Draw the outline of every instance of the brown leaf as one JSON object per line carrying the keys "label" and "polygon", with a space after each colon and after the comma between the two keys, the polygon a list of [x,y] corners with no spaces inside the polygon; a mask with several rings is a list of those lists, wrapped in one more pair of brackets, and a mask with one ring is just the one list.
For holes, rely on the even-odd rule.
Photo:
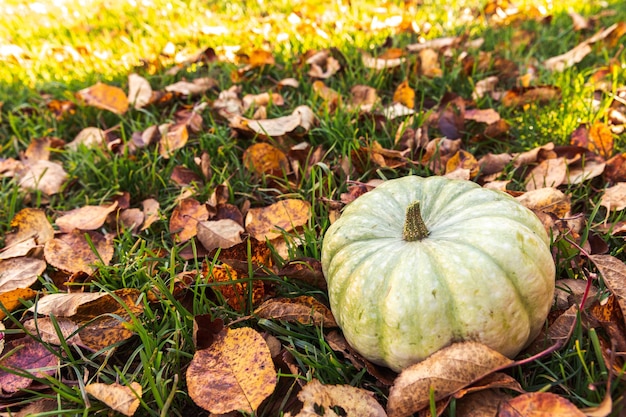
{"label": "brown leaf", "polygon": [[128,339],[134,335],[133,331],[129,329],[128,325],[131,320],[130,312],[136,316],[143,312],[143,303],[137,303],[142,294],[136,289],[124,288],[103,296],[87,302],[78,306],[72,318],[82,328],[79,332],[80,338],[85,345],[95,351],[101,350]]}
{"label": "brown leaf", "polygon": [[327,284],[322,272],[321,262],[314,258],[298,258],[288,261],[276,274],[279,276],[283,276],[291,279],[295,279],[322,289],[327,289]]}
{"label": "brown leaf", "polygon": [[578,305],[576,304],[571,306],[551,323],[547,331],[542,330],[542,331],[532,343],[526,348],[525,353],[532,355],[537,354],[550,347],[556,344],[563,346],[570,338],[575,328],[578,318]]}
{"label": "brown leaf", "polygon": [[128,75],[128,99],[135,109],[139,109],[144,107],[153,101],[153,91],[148,80],[137,74],[133,73]]}
{"label": "brown leaf", "polygon": [[73,344],[81,346],[85,346],[78,335],[79,326],[69,319],[62,317],[58,317],[54,319],[47,317],[39,317],[41,318],[31,319],[24,322],[23,325],[27,332],[42,339],[43,342],[56,345],[61,345],[63,341],[71,345]]}
{"label": "brown leaf", "polygon": [[620,211],[626,209],[626,182],[620,182],[613,186],[605,189],[604,193],[601,198],[600,203],[603,206],[607,208],[607,210],[614,211]]}
{"label": "brown leaf", "polygon": [[94,85],[77,92],[77,96],[81,98],[85,103],[86,105],[95,107],[100,109],[107,110],[120,115],[125,113],[128,109],[129,105],[127,97],[123,90],[118,87],[116,87],[99,82]]}
{"label": "brown leaf", "polygon": [[178,242],[185,242],[197,235],[197,223],[208,220],[208,210],[205,204],[203,204],[192,198],[187,198],[180,201],[180,203],[175,208],[170,218],[169,227],[169,231],[174,234]]}
{"label": "brown leaf", "polygon": [[333,89],[325,85],[323,81],[317,80],[312,85],[314,91],[316,95],[320,97],[328,108],[332,111],[337,108],[341,101],[341,97],[340,93]]}
{"label": "brown leaf", "polygon": [[85,386],[85,391],[107,405],[110,408],[126,416],[130,416],[134,415],[140,404],[140,400],[142,395],[142,385],[133,381],[128,387],[117,383],[108,384],[102,383],[90,383]]}
{"label": "brown leaf", "polygon": [[351,88],[351,93],[350,108],[358,109],[361,111],[366,112],[370,111],[373,107],[379,100],[376,89],[372,87],[364,85],[356,85]]}
{"label": "brown leaf", "polygon": [[276,93],[271,93],[266,92],[258,94],[248,94],[244,96],[242,100],[244,112],[253,106],[266,106],[272,104],[278,106],[283,106],[285,103],[284,98],[280,94]]}
{"label": "brown leaf", "polygon": [[143,225],[141,228],[142,231],[148,229],[155,221],[159,220],[160,216],[159,211],[160,205],[158,201],[152,198],[142,201],[142,207],[144,215],[144,220]]}
{"label": "brown leaf", "polygon": [[[387,415],[382,407],[374,398],[372,392],[347,385],[322,385],[318,380],[313,379],[304,386],[298,395],[298,399],[304,403],[301,411],[295,417],[310,417],[314,416],[335,417],[339,416],[331,410],[335,407],[340,407],[344,412],[346,416],[373,417],[385,417]],[[323,414],[318,413],[321,408]]]}
{"label": "brown leaf", "polygon": [[39,293],[29,288],[18,288],[0,294],[0,303],[3,307],[3,309],[0,309],[0,321],[6,317],[4,310],[7,310],[9,313],[23,306],[22,300],[29,300],[36,297],[35,296]]}
{"label": "brown leaf", "polygon": [[337,327],[334,317],[328,308],[313,297],[309,296],[301,296],[293,298],[276,298],[268,300],[261,304],[254,312],[257,315],[262,318],[273,319],[291,322],[297,322],[309,325],[322,326],[325,328]]}
{"label": "brown leaf", "polygon": [[[54,375],[59,364],[60,360],[60,356],[51,351],[42,344],[29,337],[22,338],[13,340],[6,343],[5,351],[9,352],[15,349],[17,350],[9,356],[4,356],[0,363],[1,366],[22,374],[26,372],[31,373],[36,377],[43,378]],[[17,375],[8,371],[0,369],[0,394],[13,394],[24,388],[28,388],[32,384],[32,379],[24,376]]]}
{"label": "brown leaf", "polygon": [[35,238],[37,245],[42,245],[49,240],[54,237],[54,231],[44,211],[40,209],[30,208],[25,208],[16,213],[11,221],[10,226],[14,231],[5,235],[5,242],[7,246],[31,238]]}
{"label": "brown leaf", "polygon": [[218,86],[218,83],[215,79],[208,77],[194,79],[190,82],[186,81],[180,81],[165,87],[165,91],[170,92],[176,93],[189,96],[190,95],[195,95],[202,94],[210,89]]}
{"label": "brown leaf", "polygon": [[491,76],[476,82],[476,83],[472,97],[474,100],[478,100],[480,98],[484,97],[485,95],[494,91],[496,86],[500,79],[496,76]]}
{"label": "brown leaf", "polygon": [[601,158],[595,159],[588,158],[584,160],[580,158],[580,160],[568,165],[567,180],[567,184],[579,184],[583,182],[599,176],[604,172],[606,164],[599,159]]}
{"label": "brown leaf", "polygon": [[469,109],[465,110],[464,116],[465,120],[472,120],[476,122],[483,123],[490,125],[497,122],[501,120],[499,113],[495,110],[490,108],[488,109]]}
{"label": "brown leaf", "polygon": [[436,352],[423,361],[407,368],[399,375],[390,391],[387,410],[390,417],[409,416],[429,405],[430,390],[434,391],[435,400],[439,400],[452,394],[478,380],[512,363],[511,360],[483,345],[475,342],[465,342],[454,344]]}
{"label": "brown leaf", "polygon": [[167,123],[159,126],[159,129],[161,136],[159,143],[159,153],[163,158],[168,159],[171,157],[176,150],[180,149],[186,145],[189,135],[186,123],[175,123],[177,124]]}
{"label": "brown leaf", "polygon": [[74,315],[80,305],[94,300],[104,296],[106,293],[56,293],[45,295],[38,299],[37,303],[28,309],[30,311],[42,315],[53,315],[59,317],[70,317]]}
{"label": "brown leaf", "polygon": [[[109,234],[105,236],[95,231],[82,232],[75,229],[70,233],[64,234],[47,242],[44,247],[44,256],[48,264],[64,271],[72,273],[83,272],[90,274],[94,271],[93,265],[101,261],[104,265],[108,265],[112,258],[114,253],[113,240],[113,236]],[[95,247],[97,253],[93,252],[91,244]],[[85,235],[88,235],[91,243],[86,239]]]}
{"label": "brown leaf", "polygon": [[447,175],[459,169],[464,169],[469,170],[469,175],[472,179],[477,176],[480,170],[480,166],[474,156],[470,153],[464,150],[460,150],[452,156],[446,163],[446,175]]}
{"label": "brown leaf", "polygon": [[215,220],[199,222],[197,226],[197,237],[201,244],[209,251],[219,248],[229,248],[242,242],[241,235],[245,230],[240,224],[233,220],[229,219],[222,219],[220,220]]}
{"label": "brown leaf", "polygon": [[17,257],[0,261],[0,293],[2,293],[19,288],[27,288],[37,282],[38,277],[46,270],[46,263],[39,259],[24,257]]}
{"label": "brown leaf", "polygon": [[609,127],[605,124],[601,122],[595,122],[589,129],[589,137],[590,141],[588,147],[591,151],[596,153],[606,159],[610,158],[613,152],[613,135]]}
{"label": "brown leaf", "polygon": [[551,71],[562,71],[581,61],[584,57],[590,53],[592,49],[590,45],[609,36],[618,26],[616,23],[611,26],[602,30],[565,53],[558,56],[555,56],[548,59],[543,63],[546,68]]}
{"label": "brown leaf", "polygon": [[556,188],[565,182],[567,177],[567,165],[564,158],[556,158],[554,159],[547,159],[542,162],[531,170],[525,180],[527,190],[530,191],[548,187]]}
{"label": "brown leaf", "polygon": [[465,417],[496,417],[498,412],[499,404],[512,398],[510,395],[495,389],[490,389],[472,393],[466,396],[461,399],[457,400],[457,415]]}
{"label": "brown leaf", "polygon": [[120,225],[124,228],[130,231],[134,234],[138,233],[144,221],[144,214],[142,210],[137,208],[131,208],[129,209],[124,209],[119,212],[118,220]]}
{"label": "brown leaf", "polygon": [[265,295],[264,286],[262,281],[258,279],[252,280],[252,294],[249,293],[250,290],[249,281],[242,278],[248,278],[247,274],[240,273],[235,269],[227,265],[208,265],[206,262],[203,266],[203,274],[213,290],[222,295],[228,305],[237,311],[243,311],[248,305],[250,299],[253,306],[259,303]]}
{"label": "brown leaf", "polygon": [[586,416],[570,402],[564,398],[552,393],[544,392],[535,392],[522,395],[501,403],[498,417],[539,417],[544,416],[575,417],[582,417]]}
{"label": "brown leaf", "polygon": [[26,162],[16,173],[19,185],[21,189],[29,191],[40,191],[47,195],[52,195],[58,193],[68,177],[68,176],[61,165],[53,162],[42,160],[31,162]]}
{"label": "brown leaf", "polygon": [[232,411],[239,410],[249,413],[253,413],[265,399],[274,391],[277,381],[275,369],[268,346],[262,336],[252,329],[246,327],[237,329],[225,329],[221,336],[209,347],[196,352],[187,370],[186,378],[189,395],[196,404],[204,409],[216,414],[228,413]]}
{"label": "brown leaf", "polygon": [[596,266],[600,272],[605,283],[605,284],[616,298],[625,321],[626,319],[626,264],[620,260],[610,255],[591,255],[590,259]]}
{"label": "brown leaf", "polygon": [[194,317],[193,328],[193,339],[196,350],[201,350],[210,347],[222,333],[224,328],[224,324],[223,320],[219,318],[213,319],[211,313],[207,314],[197,315]]}
{"label": "brown leaf", "polygon": [[605,167],[604,174],[605,178],[610,182],[614,183],[621,182],[626,182],[626,153],[622,153],[616,155],[608,160]]}
{"label": "brown leaf", "polygon": [[569,197],[559,190],[555,188],[546,187],[527,192],[515,198],[524,206],[532,210],[551,214],[558,218],[564,218],[570,212],[571,206]]}
{"label": "brown leaf", "polygon": [[245,223],[247,232],[256,239],[260,241],[271,240],[282,236],[284,232],[290,232],[308,223],[311,215],[311,207],[309,203],[303,200],[291,199],[285,199],[266,207],[260,208],[253,208],[248,211]]}
{"label": "brown leaf", "polygon": [[265,174],[272,175],[281,175],[288,170],[288,161],[286,156],[282,151],[267,143],[263,142],[251,145],[243,154],[243,159],[245,166],[253,172],[259,175]]}
{"label": "brown leaf", "polygon": [[393,95],[393,102],[402,104],[407,107],[411,109],[415,108],[415,92],[409,85],[408,80],[405,80],[397,87]]}
{"label": "brown leaf", "polygon": [[260,135],[271,137],[279,137],[295,131],[296,129],[301,128],[308,132],[314,121],[315,117],[310,107],[304,105],[296,108],[290,115],[272,119],[253,120],[238,116],[233,116],[229,119],[232,127]]}
{"label": "brown leaf", "polygon": [[521,87],[514,88],[506,92],[501,101],[504,106],[511,107],[521,107],[530,104],[543,104],[558,99],[560,96],[560,89],[552,86],[538,86],[534,87],[521,88]]}
{"label": "brown leaf", "polygon": [[367,68],[378,70],[382,70],[399,66],[405,62],[406,58],[402,56],[405,54],[400,50],[398,48],[389,50],[375,58],[366,52],[362,51],[361,53],[362,57],[363,65]]}
{"label": "brown leaf", "polygon": [[442,75],[442,71],[440,67],[439,58],[438,52],[434,50],[429,48],[425,48],[418,52],[419,62],[419,73],[425,76],[430,78],[439,77]]}
{"label": "brown leaf", "polygon": [[307,58],[306,63],[310,65],[308,73],[309,77],[325,79],[329,78],[339,71],[341,68],[339,61],[332,56],[330,50],[323,50]]}
{"label": "brown leaf", "polygon": [[75,229],[84,230],[95,230],[102,227],[108,215],[117,209],[119,203],[115,202],[106,206],[93,206],[89,205],[69,211],[56,219],[55,223],[63,233],[69,233]]}

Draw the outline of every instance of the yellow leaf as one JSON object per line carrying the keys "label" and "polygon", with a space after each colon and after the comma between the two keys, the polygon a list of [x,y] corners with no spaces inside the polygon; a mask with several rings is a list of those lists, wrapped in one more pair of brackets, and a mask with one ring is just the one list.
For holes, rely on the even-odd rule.
{"label": "yellow leaf", "polygon": [[400,84],[396,89],[393,96],[393,100],[395,103],[399,103],[404,105],[409,108],[413,109],[415,104],[415,93],[413,89],[409,85],[408,81],[406,80]]}
{"label": "yellow leaf", "polygon": [[127,416],[133,416],[140,404],[140,399],[142,395],[142,386],[136,382],[131,382],[129,387],[116,383],[109,384],[99,383],[92,383],[85,386],[86,392],[104,403],[110,408]]}
{"label": "yellow leaf", "polygon": [[110,111],[117,114],[124,114],[128,109],[129,105],[127,97],[123,90],[117,87],[99,82],[92,86],[79,91],[77,94],[87,105]]}

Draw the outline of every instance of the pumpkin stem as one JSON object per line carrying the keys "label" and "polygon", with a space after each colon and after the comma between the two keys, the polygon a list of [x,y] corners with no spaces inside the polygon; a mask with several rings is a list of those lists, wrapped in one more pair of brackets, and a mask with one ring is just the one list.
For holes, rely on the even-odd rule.
{"label": "pumpkin stem", "polygon": [[405,221],[403,229],[403,239],[406,241],[411,242],[420,240],[428,236],[429,232],[421,216],[420,209],[420,201],[413,201],[407,208]]}

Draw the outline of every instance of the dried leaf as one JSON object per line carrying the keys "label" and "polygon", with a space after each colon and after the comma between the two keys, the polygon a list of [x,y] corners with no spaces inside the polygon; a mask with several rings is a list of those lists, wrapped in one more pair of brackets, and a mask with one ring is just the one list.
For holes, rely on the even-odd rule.
{"label": "dried leaf", "polygon": [[158,201],[154,199],[150,198],[143,201],[142,205],[144,216],[144,220],[143,225],[141,228],[142,231],[148,229],[155,221],[159,220],[160,216],[159,211],[160,205]]}
{"label": "dried leaf", "polygon": [[40,191],[47,195],[52,195],[58,193],[68,177],[68,176],[61,165],[53,162],[40,160],[33,163],[27,162],[16,173],[19,185],[21,189],[29,191]]}
{"label": "dried leaf", "polygon": [[[340,407],[347,416],[372,417],[386,417],[387,415],[382,407],[374,398],[372,392],[347,385],[323,385],[317,380],[313,379],[304,386],[298,395],[298,399],[303,402],[303,408],[295,417],[310,417],[314,416],[333,417],[340,416],[333,411],[333,407]],[[323,414],[318,413],[321,408]]]}
{"label": "dried leaf", "polygon": [[262,318],[296,322],[309,325],[322,326],[325,328],[337,327],[334,317],[328,308],[313,297],[309,296],[300,296],[293,298],[275,298],[266,301],[257,308],[254,313]]}
{"label": "dried leaf", "polygon": [[351,88],[351,98],[349,107],[365,112],[371,111],[373,107],[378,101],[378,97],[376,89],[372,87],[364,85],[356,85]]}
{"label": "dried leaf", "polygon": [[325,79],[329,78],[339,71],[341,68],[339,61],[332,56],[330,50],[324,50],[313,55],[306,60],[306,63],[311,66],[308,73],[309,77]]}
{"label": "dried leaf", "polygon": [[81,130],[76,136],[73,141],[69,142],[65,146],[66,149],[74,151],[77,151],[81,145],[87,148],[92,148],[100,146],[105,143],[106,136],[106,132],[101,129],[94,127],[88,127]]}
{"label": "dried leaf", "polygon": [[530,191],[548,187],[556,188],[565,182],[567,177],[567,165],[564,158],[556,158],[554,159],[547,159],[542,162],[531,170],[525,181],[527,190]]}
{"label": "dried leaf", "polygon": [[170,218],[169,227],[169,231],[174,234],[178,242],[185,242],[197,235],[197,223],[208,220],[208,210],[205,204],[203,204],[192,198],[188,198],[181,200],[174,210]]}
{"label": "dried leaf", "polygon": [[[252,280],[252,294],[249,294],[250,288],[247,274],[241,277],[237,270],[228,265],[205,265],[202,275],[206,276],[207,282],[212,284],[211,288],[218,293],[222,295],[228,305],[237,311],[243,311],[251,298],[252,305],[258,304],[263,298],[265,294],[262,280]],[[246,277],[245,281],[242,277]]]}
{"label": "dried leaf", "polygon": [[565,53],[548,59],[544,62],[544,66],[551,71],[563,71],[579,62],[592,51],[590,45],[609,36],[618,26],[618,24],[613,24],[613,25],[603,30],[602,30]]}
{"label": "dried leaf", "polygon": [[[465,110],[464,115],[465,120],[472,120],[476,122],[485,123],[489,125],[493,124],[501,120],[500,115],[496,110],[490,108],[488,109],[471,109]],[[492,135],[485,135],[488,136],[494,136]]]}
{"label": "dried leaf", "polygon": [[85,386],[85,391],[107,405],[110,408],[126,416],[130,416],[134,415],[140,404],[140,400],[142,395],[142,385],[136,382],[131,382],[129,387],[116,383],[109,384],[99,383],[90,383]]}
{"label": "dried leaf", "polygon": [[523,394],[507,401],[501,403],[498,417],[536,417],[547,416],[572,417],[582,417],[586,416],[570,402],[564,398],[552,393],[544,392]]}
{"label": "dried leaf", "polygon": [[99,82],[94,85],[77,92],[77,95],[84,101],[86,105],[95,107],[100,109],[107,110],[120,115],[125,113],[128,109],[129,105],[127,97],[123,90],[118,87],[116,87]]}
{"label": "dried leaf", "polygon": [[168,123],[159,126],[159,129],[161,136],[159,143],[159,153],[163,158],[168,159],[171,157],[176,150],[180,149],[186,145],[189,135],[186,123],[175,123],[177,124]]}
{"label": "dried leaf", "polygon": [[393,103],[399,103],[411,109],[415,108],[415,92],[409,85],[408,81],[406,79],[397,87],[394,93],[393,98]]}
{"label": "dried leaf", "polygon": [[42,339],[43,342],[56,345],[61,345],[62,341],[72,345],[84,346],[78,334],[79,326],[71,320],[63,317],[58,317],[54,319],[47,317],[40,317],[42,318],[31,319],[24,322],[23,325],[27,332]]}
{"label": "dried leaf", "polygon": [[399,66],[403,64],[406,60],[402,52],[395,52],[398,50],[391,50],[393,51],[383,54],[382,54],[375,58],[366,52],[362,52],[362,57],[363,65],[367,68],[378,70],[382,70]]}
{"label": "dried leaf", "polygon": [[295,131],[298,128],[302,128],[307,132],[310,128],[315,118],[311,109],[307,106],[300,106],[295,109],[291,115],[272,119],[254,120],[238,116],[233,116],[229,119],[232,127],[257,134],[272,137],[279,137]]}
{"label": "dried leaf", "polygon": [[215,79],[208,77],[194,79],[190,82],[186,81],[180,81],[165,87],[165,91],[169,92],[178,93],[184,95],[195,95],[202,94],[210,89],[218,86],[218,83]]}
{"label": "dried leaf", "polygon": [[550,188],[548,187],[526,192],[515,199],[526,207],[532,210],[551,214],[558,218],[564,218],[570,212],[571,206],[569,197],[559,190],[555,188]]}
{"label": "dried leaf", "polygon": [[29,288],[18,288],[0,294],[0,303],[3,307],[3,309],[5,310],[0,309],[0,321],[6,317],[4,310],[8,311],[9,313],[23,306],[22,300],[29,300],[36,297],[35,296],[39,293]]}
{"label": "dried leaf", "polygon": [[617,299],[619,305],[626,324],[626,264],[622,261],[610,255],[591,255],[590,258],[599,270],[606,285]]}
{"label": "dried leaf", "polygon": [[604,193],[601,198],[600,203],[603,206],[607,208],[607,210],[614,211],[620,211],[626,209],[626,182],[620,182],[613,186],[605,189]]}
{"label": "dried leaf", "polygon": [[265,174],[272,175],[280,175],[286,171],[289,163],[286,156],[282,151],[267,143],[264,142],[251,145],[243,154],[243,160],[246,167],[252,171],[259,175]]}
{"label": "dried leaf", "polygon": [[461,399],[457,400],[457,415],[465,417],[497,417],[499,404],[512,398],[511,396],[495,389],[490,389],[473,393],[466,396]]}
{"label": "dried leaf", "polygon": [[[108,265],[112,258],[114,253],[113,240],[113,236],[109,234],[105,236],[95,231],[83,232],[75,229],[70,233],[64,234],[47,242],[44,247],[44,257],[49,264],[61,270],[72,273],[83,272],[90,274],[94,271],[93,265],[101,262],[105,265]],[[95,247],[97,253],[93,252],[91,244]],[[89,236],[90,243],[85,236]]]}
{"label": "dried leaf", "polygon": [[229,219],[221,219],[219,220],[203,221],[198,223],[197,228],[197,238],[207,251],[212,251],[218,248],[229,248],[242,242],[241,235],[245,230],[240,224],[233,220]]}
{"label": "dried leaf", "polygon": [[83,230],[95,230],[101,228],[109,214],[116,210],[118,206],[118,202],[113,202],[112,204],[105,206],[93,206],[89,205],[69,211],[56,219],[55,223],[63,233],[71,233],[74,229]]}
{"label": "dried leaf", "polygon": [[19,288],[25,288],[29,287],[35,283],[40,275],[46,270],[46,262],[39,259],[24,257],[17,257],[0,261],[0,293],[7,292]]}
{"label": "dried leaf", "polygon": [[454,344],[436,352],[423,361],[407,368],[399,375],[390,391],[387,409],[390,417],[396,417],[408,416],[428,406],[430,391],[434,391],[435,400],[439,400],[452,394],[478,380],[512,363],[511,360],[483,345],[475,342],[464,342]]}
{"label": "dried leaf", "polygon": [[78,307],[83,304],[107,295],[104,293],[56,293],[54,294],[48,294],[38,299],[37,303],[28,309],[30,311],[42,315],[53,315],[59,317],[72,317],[76,312]]}
{"label": "dried leaf", "polygon": [[309,203],[303,200],[291,199],[285,199],[266,207],[260,208],[253,208],[248,211],[245,222],[248,233],[259,241],[272,240],[276,238],[281,237],[284,232],[290,232],[308,223],[311,215],[311,207]]}
{"label": "dried leaf", "polygon": [[[43,378],[54,375],[59,364],[60,356],[51,351],[42,344],[30,337],[25,337],[7,342],[4,350],[8,352],[17,349],[14,353],[9,356],[4,356],[0,363],[1,366],[22,374],[26,372],[32,373],[36,377]],[[13,394],[31,385],[32,379],[27,377],[14,374],[0,368],[0,394]]]}
{"label": "dried leaf", "polygon": [[34,238],[37,244],[41,245],[54,237],[54,231],[44,211],[40,209],[30,208],[24,208],[14,215],[10,225],[14,231],[5,235],[5,242],[7,246],[26,240],[30,238]]}
{"label": "dried leaf", "polygon": [[134,73],[133,73],[128,76],[128,97],[130,104],[132,104],[135,109],[140,109],[151,103],[153,99],[153,91],[148,80]]}
{"label": "dried leaf", "polygon": [[202,408],[216,414],[228,413],[237,410],[253,413],[265,399],[274,391],[277,381],[276,374],[269,349],[263,337],[253,329],[244,327],[237,329],[225,329],[218,339],[208,348],[196,351],[186,373],[188,392],[193,401]]}
{"label": "dried leaf", "polygon": [[425,48],[418,52],[419,60],[420,64],[419,69],[420,74],[432,78],[436,77],[440,77],[443,73],[440,67],[439,58],[438,52],[434,50],[429,48]]}

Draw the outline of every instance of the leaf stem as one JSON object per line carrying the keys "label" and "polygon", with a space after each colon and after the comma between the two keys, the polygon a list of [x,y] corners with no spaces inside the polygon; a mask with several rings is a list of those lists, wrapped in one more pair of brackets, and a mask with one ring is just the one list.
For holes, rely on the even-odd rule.
{"label": "leaf stem", "polygon": [[405,221],[403,229],[403,240],[410,242],[421,240],[428,236],[429,232],[422,218],[420,210],[420,201],[414,201],[407,207]]}

